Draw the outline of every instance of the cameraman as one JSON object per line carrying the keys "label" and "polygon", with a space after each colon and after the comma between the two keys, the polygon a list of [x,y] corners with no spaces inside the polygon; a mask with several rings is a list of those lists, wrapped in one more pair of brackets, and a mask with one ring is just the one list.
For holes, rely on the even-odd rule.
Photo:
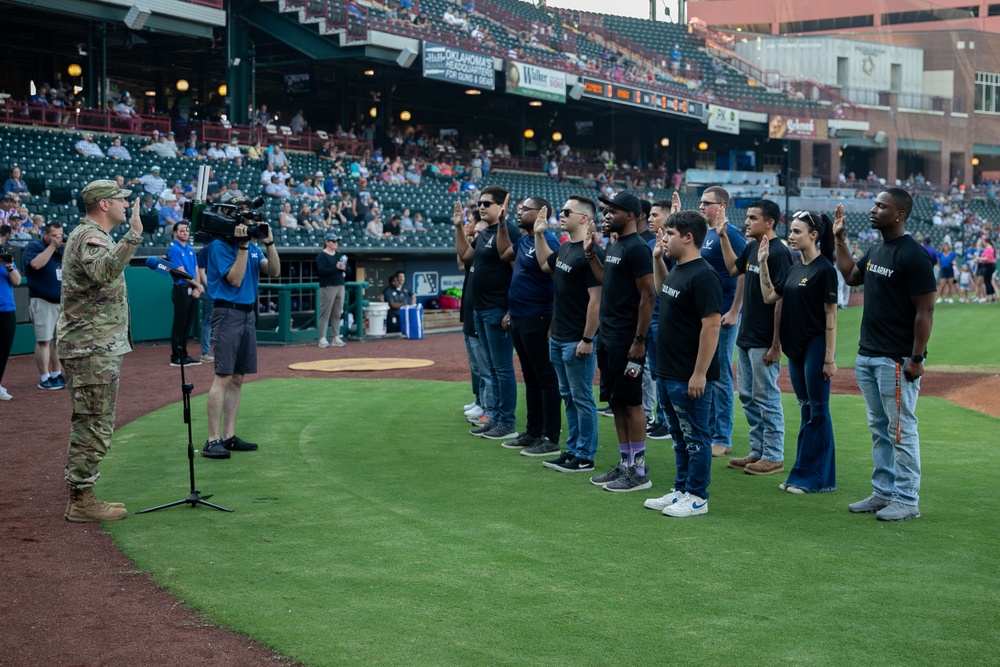
{"label": "cameraman", "polygon": [[207,398],[208,439],[201,452],[203,457],[225,459],[230,457],[230,451],[255,451],[259,445],[241,439],[234,434],[244,375],[257,373],[256,335],[255,331],[258,282],[258,271],[274,278],[280,276],[280,262],[269,225],[262,222],[254,230],[264,232],[264,254],[256,244],[250,244],[247,224],[237,224],[230,239],[214,239],[206,247],[206,273],[208,294],[213,299],[212,328],[212,345],[214,352],[215,377]]}

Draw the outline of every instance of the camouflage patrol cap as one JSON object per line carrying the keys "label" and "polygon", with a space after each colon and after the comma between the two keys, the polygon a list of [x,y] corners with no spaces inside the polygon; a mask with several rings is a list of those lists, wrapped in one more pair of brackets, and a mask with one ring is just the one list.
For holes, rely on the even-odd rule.
{"label": "camouflage patrol cap", "polygon": [[114,180],[95,180],[86,185],[81,193],[82,198],[85,204],[89,206],[94,204],[103,199],[127,198],[133,191],[120,188]]}

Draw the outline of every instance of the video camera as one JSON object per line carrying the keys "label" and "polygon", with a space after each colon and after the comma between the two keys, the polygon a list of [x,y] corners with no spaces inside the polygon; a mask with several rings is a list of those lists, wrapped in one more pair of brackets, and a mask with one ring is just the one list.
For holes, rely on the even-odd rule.
{"label": "video camera", "polygon": [[195,242],[207,243],[215,239],[231,242],[235,240],[235,227],[242,224],[247,227],[247,237],[251,239],[262,239],[267,237],[269,229],[264,220],[264,212],[260,210],[266,201],[260,196],[253,200],[245,198],[235,198],[226,203],[207,203],[206,198],[210,169],[207,165],[199,168],[198,187],[194,200],[186,202],[183,209],[183,217],[189,221]]}

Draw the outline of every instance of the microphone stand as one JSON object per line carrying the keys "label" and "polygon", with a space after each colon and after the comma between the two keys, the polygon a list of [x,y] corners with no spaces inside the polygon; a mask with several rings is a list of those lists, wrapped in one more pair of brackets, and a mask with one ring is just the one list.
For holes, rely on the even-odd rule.
{"label": "microphone stand", "polygon": [[188,438],[187,451],[189,465],[190,493],[186,498],[138,511],[136,514],[148,513],[167,508],[187,504],[193,508],[199,505],[205,505],[226,512],[233,512],[233,510],[206,501],[214,494],[200,495],[200,491],[195,488],[194,459],[194,452],[190,402],[190,398],[194,385],[185,381],[185,358],[183,346],[179,346],[174,353],[179,355],[181,372],[181,382],[183,397],[183,417],[187,427]]}

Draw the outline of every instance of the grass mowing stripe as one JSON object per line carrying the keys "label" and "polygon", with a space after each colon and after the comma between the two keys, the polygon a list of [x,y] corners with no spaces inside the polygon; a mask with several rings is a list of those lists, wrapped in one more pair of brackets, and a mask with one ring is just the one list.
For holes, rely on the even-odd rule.
{"label": "grass mowing stripe", "polygon": [[[783,475],[756,477],[725,468],[724,458],[714,461],[709,515],[684,520],[667,518],[642,507],[642,499],[668,492],[674,470],[670,441],[650,441],[648,455],[654,487],[646,493],[610,494],[588,483],[585,475],[559,474],[494,442],[469,436],[460,414],[467,383],[339,379],[266,380],[246,385],[239,428],[243,437],[261,442],[261,452],[235,453],[230,461],[196,460],[197,486],[236,513],[182,507],[130,518],[107,529],[138,566],[210,618],[309,665],[403,664],[596,665],[624,661],[640,664],[695,661],[722,664],[973,664],[988,661],[1000,634],[994,621],[997,609],[993,481],[980,471],[990,462],[997,420],[927,396],[919,403],[925,481],[920,520],[888,525],[846,512],[846,504],[870,493],[870,444],[861,397],[833,396],[832,409],[838,446],[838,492],[795,497],[776,490]],[[120,429],[98,492],[139,509],[187,495],[187,469],[179,407],[174,404]],[[798,410],[793,398],[785,395],[787,468],[793,460]],[[600,472],[616,459],[612,420],[601,419]],[[738,455],[747,451],[745,422],[738,408],[733,447]],[[204,396],[192,398],[196,433],[204,433]]]}

